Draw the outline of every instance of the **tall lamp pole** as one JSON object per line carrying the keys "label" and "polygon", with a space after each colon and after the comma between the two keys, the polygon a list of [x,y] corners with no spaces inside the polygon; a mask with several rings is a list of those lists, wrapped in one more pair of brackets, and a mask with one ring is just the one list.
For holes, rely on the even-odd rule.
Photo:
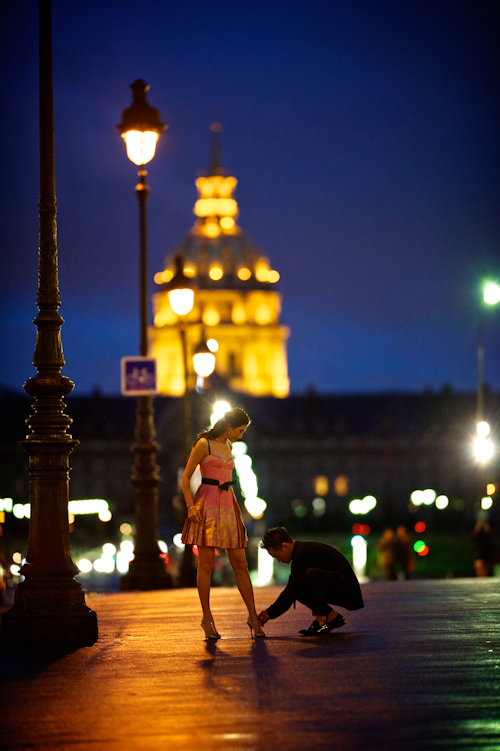
{"label": "tall lamp pole", "polygon": [[493,457],[495,450],[494,442],[489,438],[490,430],[490,424],[485,420],[484,397],[484,343],[483,304],[494,305],[500,302],[500,286],[492,282],[483,282],[482,297],[477,308],[477,385],[476,408],[476,437],[474,443],[476,462],[476,489],[477,497],[480,501],[486,492],[485,483],[485,466]]}
{"label": "tall lamp pole", "polygon": [[184,274],[182,257],[175,257],[176,270],[172,279],[167,285],[170,306],[179,319],[178,327],[181,344],[181,349],[184,384],[184,390],[182,406],[183,410],[183,430],[182,459],[184,466],[189,458],[191,441],[191,408],[187,343],[186,336],[186,316],[191,312],[194,302],[194,291],[192,281]]}
{"label": "tall lamp pole", "polygon": [[[166,571],[157,541],[159,468],[156,464],[156,456],[159,446],[156,439],[152,396],[139,396],[137,400],[135,442],[130,449],[135,456],[131,479],[135,494],[135,537],[134,558],[131,562],[128,573],[121,578],[120,585],[122,590],[147,590],[168,588],[172,586],[171,577]],[[123,112],[121,122],[117,129],[125,140],[129,159],[139,167],[136,191],[139,205],[140,256],[140,355],[146,358],[148,351],[147,243],[146,224],[146,207],[149,189],[146,183],[147,171],[143,168],[154,156],[157,141],[166,126],[160,121],[159,112],[147,103],[146,92],[150,86],[138,78],[131,86],[133,97],[132,105]]]}
{"label": "tall lamp pole", "polygon": [[51,18],[50,0],[39,0],[39,28],[40,154],[39,247],[39,279],[37,301],[39,312],[35,320],[37,336],[33,362],[38,374],[28,379],[23,387],[35,400],[33,407],[34,413],[26,422],[32,433],[22,443],[29,456],[29,495],[31,510],[27,558],[20,572],[26,578],[17,588],[13,607],[3,615],[1,637],[2,643],[22,645],[41,640],[68,642],[81,646],[92,645],[98,638],[96,614],[86,606],[82,586],[73,578],[80,572],[72,557],[69,540],[68,506],[69,494],[69,456],[78,442],[66,432],[73,421],[64,413],[63,398],[72,391],[74,383],[60,373],[64,362],[60,331],[63,321],[58,312],[60,302],[58,286],[53,111]]}
{"label": "tall lamp pole", "polygon": [[477,318],[477,393],[476,424],[477,426],[484,421],[484,343],[483,304],[492,305],[497,305],[500,301],[500,286],[493,282],[487,282],[483,284],[482,298],[478,307]]}

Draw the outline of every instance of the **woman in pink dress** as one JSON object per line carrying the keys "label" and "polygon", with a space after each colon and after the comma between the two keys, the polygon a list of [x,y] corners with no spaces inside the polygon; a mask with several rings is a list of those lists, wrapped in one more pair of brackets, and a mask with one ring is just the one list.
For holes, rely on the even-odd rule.
{"label": "woman in pink dress", "polygon": [[[211,429],[201,432],[196,440],[182,477],[182,487],[188,514],[183,529],[182,538],[183,544],[197,544],[199,555],[197,574],[197,584],[203,615],[201,625],[205,632],[205,639],[217,639],[221,636],[216,630],[210,607],[210,588],[216,548],[226,549],[230,563],[234,571],[237,585],[250,615],[247,623],[256,636],[265,636],[256,612],[252,585],[249,575],[245,552],[247,545],[247,534],[233,490],[232,471],[234,464],[232,453],[232,442],[241,438],[250,422],[248,415],[241,408],[234,408],[226,413]],[[199,464],[201,470],[202,482],[193,499],[190,487],[190,479]]]}

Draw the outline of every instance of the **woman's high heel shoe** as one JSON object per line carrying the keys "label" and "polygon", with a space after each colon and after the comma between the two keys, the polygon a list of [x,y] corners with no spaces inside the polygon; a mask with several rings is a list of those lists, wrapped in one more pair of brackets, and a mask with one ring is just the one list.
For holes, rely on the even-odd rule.
{"label": "woman's high heel shoe", "polygon": [[249,626],[251,633],[251,638],[253,630],[255,637],[264,637],[266,636],[262,628],[261,624],[259,620],[253,621],[249,617],[247,621],[247,625]]}
{"label": "woman's high heel shoe", "polygon": [[[212,640],[216,640],[222,637],[220,635],[216,629],[213,621],[205,621],[201,620],[201,626],[205,632],[205,641]],[[211,629],[209,635],[204,628],[205,623],[206,624],[210,625]]]}

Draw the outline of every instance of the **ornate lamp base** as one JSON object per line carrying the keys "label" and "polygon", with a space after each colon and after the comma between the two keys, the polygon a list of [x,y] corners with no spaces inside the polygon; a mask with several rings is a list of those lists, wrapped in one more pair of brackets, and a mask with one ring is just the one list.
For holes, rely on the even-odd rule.
{"label": "ornate lamp base", "polygon": [[55,582],[53,577],[36,576],[36,581],[24,582],[16,589],[14,606],[2,616],[0,640],[3,645],[23,645],[40,641],[61,642],[70,642],[77,646],[90,646],[98,640],[97,615],[85,605],[84,594],[80,584],[69,577],[63,577],[61,581]]}

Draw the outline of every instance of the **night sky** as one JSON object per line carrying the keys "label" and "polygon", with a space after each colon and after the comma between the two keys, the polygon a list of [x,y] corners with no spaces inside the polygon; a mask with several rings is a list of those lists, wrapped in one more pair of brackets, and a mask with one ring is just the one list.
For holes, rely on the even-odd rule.
{"label": "night sky", "polygon": [[[238,182],[239,223],[280,273],[284,323],[290,326],[289,361],[292,394],[313,386],[320,392],[418,391],[450,384],[456,390],[475,389],[476,310],[481,276],[488,274],[500,280],[499,3],[485,0],[324,0],[175,2],[115,0],[76,2],[52,0],[59,267],[65,375],[76,382],[75,394],[90,393],[97,385],[105,394],[119,393],[119,358],[138,353],[138,211],[135,190],[137,168],[127,159],[124,142],[114,128],[131,99],[129,85],[139,77],[150,83],[149,100],[169,126],[159,141],[156,157],[148,166],[150,193],[148,212],[150,294],[164,258],[194,224],[195,176],[209,165],[210,121],[222,121],[222,161]],[[1,54],[2,72],[2,386],[18,391],[31,374],[35,335],[38,229],[38,75],[37,2],[2,2]],[[500,308],[485,315],[486,382],[500,390]]]}

